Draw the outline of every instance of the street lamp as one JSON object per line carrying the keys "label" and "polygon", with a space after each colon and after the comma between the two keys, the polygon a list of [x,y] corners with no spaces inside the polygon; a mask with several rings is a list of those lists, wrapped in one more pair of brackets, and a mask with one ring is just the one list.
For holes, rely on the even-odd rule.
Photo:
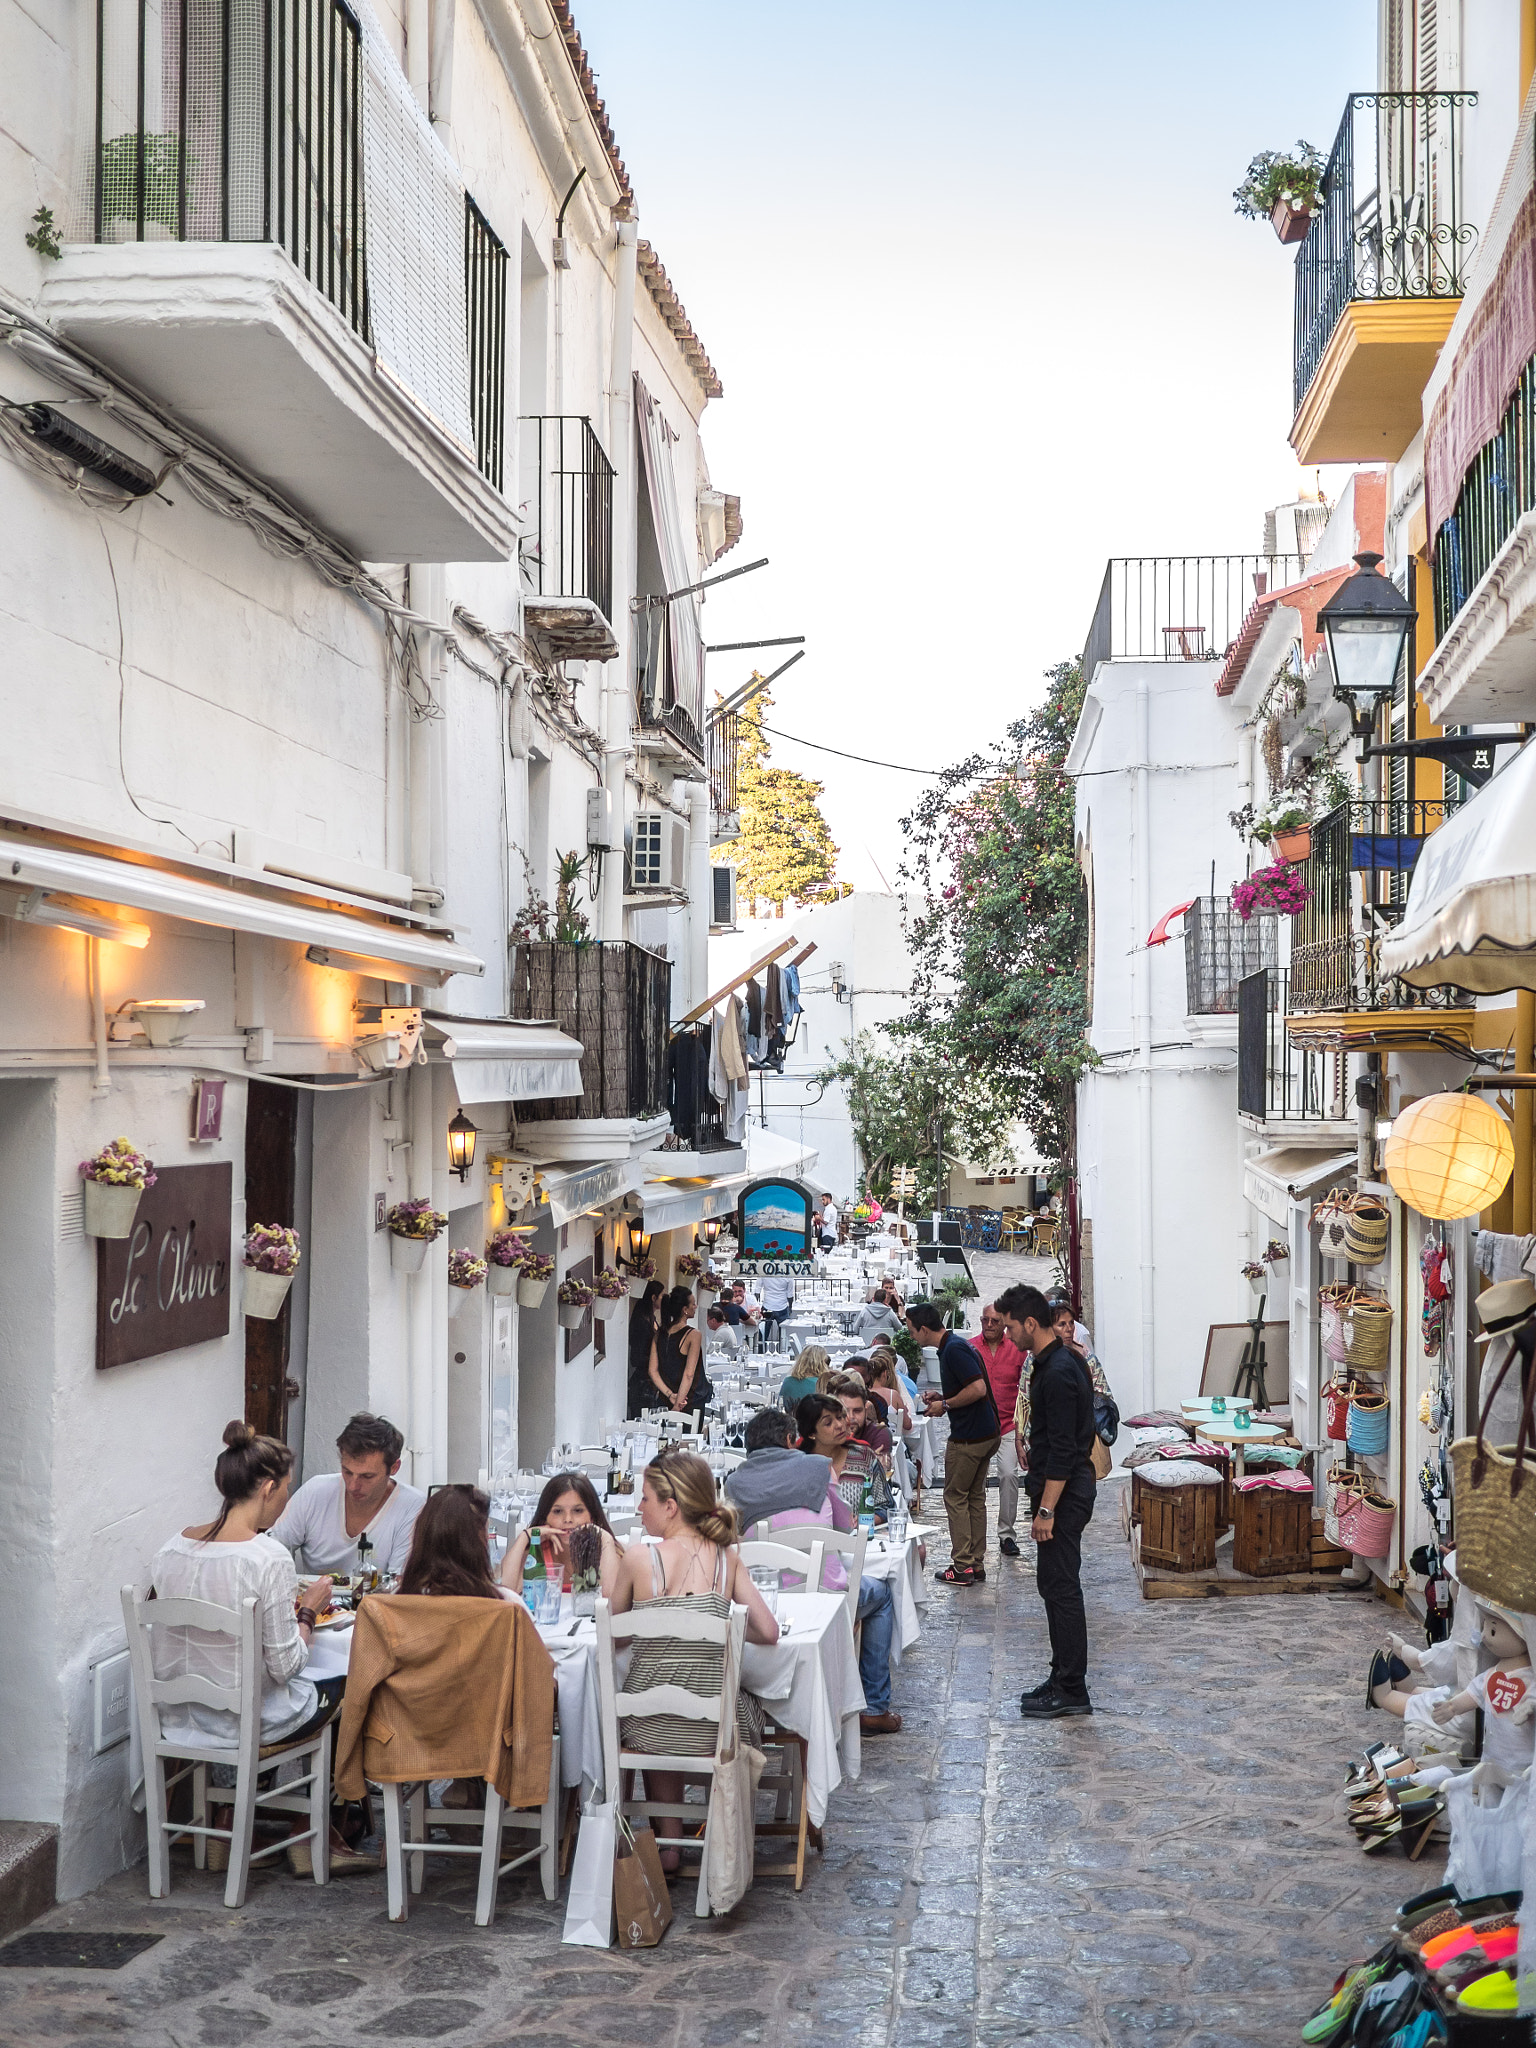
{"label": "street lamp", "polygon": [[644,1229],[642,1217],[631,1215],[623,1218],[629,1245],[629,1265],[637,1267],[648,1258],[652,1234]]}
{"label": "street lamp", "polygon": [[460,1110],[449,1123],[447,1136],[450,1170],[458,1174],[462,1182],[467,1179],[476,1154],[477,1128]]}
{"label": "street lamp", "polygon": [[720,1233],[721,1225],[719,1218],[711,1218],[703,1221],[702,1226],[703,1235],[708,1245],[712,1247],[715,1243]]}
{"label": "street lamp", "polygon": [[1358,572],[1348,578],[1318,614],[1326,638],[1335,681],[1334,695],[1351,708],[1353,734],[1358,738],[1369,738],[1380,704],[1391,699],[1408,632],[1417,614],[1396,587],[1378,568],[1382,556],[1366,551],[1354,556]]}

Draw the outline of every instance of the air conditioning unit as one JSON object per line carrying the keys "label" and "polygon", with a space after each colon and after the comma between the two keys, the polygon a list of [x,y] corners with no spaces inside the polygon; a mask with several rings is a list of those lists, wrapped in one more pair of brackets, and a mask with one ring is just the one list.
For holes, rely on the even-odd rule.
{"label": "air conditioning unit", "polygon": [[687,882],[687,834],[682,821],[664,812],[640,811],[633,818],[630,839],[631,885],[635,891],[685,891]]}
{"label": "air conditioning unit", "polygon": [[737,870],[732,864],[714,865],[711,870],[712,886],[710,925],[711,931],[727,931],[736,928],[737,916],[736,888]]}

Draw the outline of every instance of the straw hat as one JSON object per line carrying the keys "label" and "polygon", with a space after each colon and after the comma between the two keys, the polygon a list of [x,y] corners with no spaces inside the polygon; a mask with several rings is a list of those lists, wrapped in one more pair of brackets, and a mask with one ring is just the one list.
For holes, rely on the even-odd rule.
{"label": "straw hat", "polygon": [[1484,1343],[1501,1334],[1508,1334],[1536,1318],[1536,1283],[1526,1274],[1490,1287],[1476,1298],[1474,1305],[1479,1320],[1484,1326],[1475,1341]]}

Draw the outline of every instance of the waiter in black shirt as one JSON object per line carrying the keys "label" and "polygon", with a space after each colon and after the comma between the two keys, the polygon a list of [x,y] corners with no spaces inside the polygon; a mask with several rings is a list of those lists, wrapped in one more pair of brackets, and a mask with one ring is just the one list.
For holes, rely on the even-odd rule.
{"label": "waiter in black shirt", "polygon": [[1024,1483],[1032,1506],[1038,1588],[1046,1610],[1052,1656],[1050,1677],[1020,1697],[1020,1712],[1027,1718],[1052,1718],[1092,1714],[1086,1683],[1088,1638],[1080,1575],[1082,1534],[1093,1512],[1097,1488],[1090,1455],[1095,1431],[1092,1381],[1083,1361],[1056,1337],[1050,1304],[1038,1289],[1016,1285],[999,1296],[996,1305],[1015,1344],[1031,1353],[1030,1427]]}

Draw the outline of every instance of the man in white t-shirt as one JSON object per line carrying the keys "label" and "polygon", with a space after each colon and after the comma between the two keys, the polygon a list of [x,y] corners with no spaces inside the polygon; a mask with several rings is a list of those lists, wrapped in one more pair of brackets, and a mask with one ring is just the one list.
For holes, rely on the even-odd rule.
{"label": "man in white t-shirt", "polygon": [[269,1532],[311,1571],[348,1575],[367,1565],[382,1572],[401,1574],[408,1559],[415,1522],[426,1497],[422,1491],[396,1479],[403,1447],[403,1435],[388,1420],[362,1412],[352,1417],[337,1440],[341,1471],[310,1478],[299,1488]]}
{"label": "man in white t-shirt", "polygon": [[839,1212],[830,1194],[823,1194],[822,1204],[815,1217],[818,1241],[822,1249],[829,1250],[835,1247],[838,1240]]}
{"label": "man in white t-shirt", "polygon": [[788,1275],[765,1274],[760,1283],[760,1292],[765,1320],[776,1327],[782,1323],[793,1305],[795,1292],[793,1281]]}

